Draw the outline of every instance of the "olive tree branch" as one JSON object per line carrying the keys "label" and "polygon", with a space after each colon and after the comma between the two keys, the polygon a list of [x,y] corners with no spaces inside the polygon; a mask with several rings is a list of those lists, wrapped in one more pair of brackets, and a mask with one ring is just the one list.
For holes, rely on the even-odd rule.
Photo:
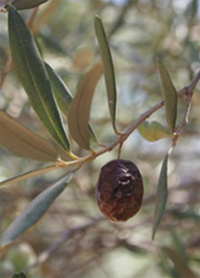
{"label": "olive tree branch", "polygon": [[[136,120],[129,126],[125,130],[121,136],[117,137],[115,141],[108,145],[95,152],[92,152],[90,155],[70,161],[64,161],[60,159],[56,161],[55,165],[49,166],[53,169],[64,168],[72,166],[79,167],[84,163],[93,160],[99,156],[105,153],[110,151],[118,145],[120,146],[119,151],[124,142],[140,124],[148,118],[154,113],[164,106],[165,102],[163,99],[145,112]],[[174,136],[172,146],[169,153],[173,150],[179,137],[186,125],[188,121],[188,117],[189,113],[194,89],[200,79],[200,69],[198,71],[189,85],[179,90],[177,93],[180,98],[186,96],[186,105],[183,120],[180,126],[177,130]],[[31,177],[38,176],[44,173],[40,171],[34,171],[31,173]],[[30,176],[25,174],[20,177],[20,181],[30,177]],[[12,179],[7,182],[1,182],[2,186],[7,185],[7,183],[12,183]]]}
{"label": "olive tree branch", "polygon": [[[118,145],[122,145],[123,143],[141,123],[151,116],[154,113],[164,106],[165,102],[164,100],[163,100],[159,102],[142,114],[141,114],[139,118],[133,122],[130,126],[128,126],[125,130],[115,141],[108,145],[95,152],[93,152],[89,155],[74,161],[67,162],[65,161],[61,161],[61,167],[65,167],[64,165],[68,166],[73,165],[78,163],[78,164],[94,160],[97,157],[111,150]],[[175,139],[174,141],[174,138],[178,138],[186,125],[188,121],[188,118],[193,92],[194,89],[200,79],[200,70],[198,70],[193,79],[189,85],[180,89],[177,93],[179,97],[183,97],[186,96],[186,106],[184,114],[183,120],[173,139],[173,143],[174,142],[178,141]]]}

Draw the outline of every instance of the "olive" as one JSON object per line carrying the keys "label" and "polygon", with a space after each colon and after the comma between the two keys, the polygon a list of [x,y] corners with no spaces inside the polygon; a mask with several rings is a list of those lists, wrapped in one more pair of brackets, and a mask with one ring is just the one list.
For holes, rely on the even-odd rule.
{"label": "olive", "polygon": [[98,205],[101,211],[105,216],[113,221],[126,221],[137,213],[141,207],[143,195],[143,184],[142,177],[137,166],[133,162],[121,159],[116,159],[109,162],[102,167],[97,184],[96,189],[96,197]]}

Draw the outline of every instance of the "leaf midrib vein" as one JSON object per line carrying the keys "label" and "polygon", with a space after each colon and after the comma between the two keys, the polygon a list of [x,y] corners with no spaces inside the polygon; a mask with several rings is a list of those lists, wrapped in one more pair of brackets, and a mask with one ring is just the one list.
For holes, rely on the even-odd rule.
{"label": "leaf midrib vein", "polygon": [[[17,26],[17,30],[19,39],[19,43],[21,46],[25,56],[25,60],[27,63],[28,70],[31,78],[36,89],[37,95],[38,95],[42,105],[44,108],[48,119],[50,123],[53,128],[53,129],[56,133],[56,134],[61,141],[64,145],[65,147],[65,145],[62,139],[62,135],[60,138],[60,135],[56,128],[56,126],[54,126],[54,122],[52,121],[51,116],[48,110],[48,108],[45,103],[43,99],[38,92],[40,91],[38,87],[37,82],[34,77],[31,70],[31,64],[30,66],[28,56],[26,51],[26,47],[24,47],[22,40],[20,36],[20,32],[18,24],[16,24]],[[33,48],[34,46],[34,42],[30,42],[33,43]],[[38,51],[34,49],[34,53],[36,51]]]}

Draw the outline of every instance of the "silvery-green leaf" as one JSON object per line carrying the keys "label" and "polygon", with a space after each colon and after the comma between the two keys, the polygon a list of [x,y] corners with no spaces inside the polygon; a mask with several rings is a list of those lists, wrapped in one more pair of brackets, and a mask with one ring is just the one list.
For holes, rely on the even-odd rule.
{"label": "silvery-green leaf", "polygon": [[96,34],[100,49],[102,60],[104,67],[104,73],[106,86],[108,103],[112,122],[113,127],[116,133],[118,133],[118,132],[116,128],[116,103],[117,99],[116,86],[114,69],[111,52],[109,46],[104,28],[101,19],[97,14],[94,19],[94,23],[95,29]]}
{"label": "silvery-green leaf", "polygon": [[169,74],[163,63],[158,58],[158,67],[162,83],[164,90],[165,107],[167,123],[168,123],[169,130],[172,134],[174,132],[176,124],[177,110],[177,93],[175,88],[172,82]]}
{"label": "silvery-green leaf", "polygon": [[73,175],[73,172],[68,172],[68,173],[64,175],[61,179],[38,195],[35,199],[33,199],[20,215],[13,221],[3,234],[0,240],[0,246],[4,246],[8,244],[32,226],[43,216],[50,206],[59,195],[63,192],[67,185],[70,181]]}
{"label": "silvery-green leaf", "polygon": [[154,215],[153,230],[152,235],[152,239],[154,239],[156,232],[161,220],[164,213],[166,204],[168,192],[167,183],[167,170],[168,158],[168,154],[167,154],[164,159],[161,170],[159,178],[158,186],[157,191],[155,208]]}
{"label": "silvery-green leaf", "polygon": [[49,79],[52,89],[52,91],[56,99],[58,105],[62,112],[67,116],[68,116],[69,108],[73,98],[70,91],[64,82],[52,68],[46,63],[45,62],[45,66],[49,77]]}
{"label": "silvery-green leaf", "polygon": [[14,7],[8,5],[8,23],[10,46],[14,69],[17,76],[19,80],[23,86],[28,96],[35,111],[36,112],[48,131],[59,145],[65,150],[69,151],[69,142],[65,133],[58,110],[52,93],[50,84],[43,61],[42,60],[36,46],[30,33],[20,15]]}
{"label": "silvery-green leaf", "polygon": [[[68,117],[69,109],[73,98],[69,90],[64,82],[60,77],[46,62],[45,64],[51,85],[53,93],[56,99],[58,105],[62,112]],[[90,125],[88,125],[88,127],[91,139],[93,139],[96,143],[97,141],[96,137]]]}

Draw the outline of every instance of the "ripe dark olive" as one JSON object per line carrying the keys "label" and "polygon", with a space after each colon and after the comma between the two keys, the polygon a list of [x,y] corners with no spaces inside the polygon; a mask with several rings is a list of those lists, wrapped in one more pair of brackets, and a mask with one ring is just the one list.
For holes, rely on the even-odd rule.
{"label": "ripe dark olive", "polygon": [[137,167],[133,162],[125,160],[120,159],[116,159],[111,161],[102,167],[99,178],[97,183],[96,192],[96,196],[99,207],[103,214],[107,217],[113,221],[126,221],[137,213],[141,207],[143,195],[143,184],[142,177]]}

